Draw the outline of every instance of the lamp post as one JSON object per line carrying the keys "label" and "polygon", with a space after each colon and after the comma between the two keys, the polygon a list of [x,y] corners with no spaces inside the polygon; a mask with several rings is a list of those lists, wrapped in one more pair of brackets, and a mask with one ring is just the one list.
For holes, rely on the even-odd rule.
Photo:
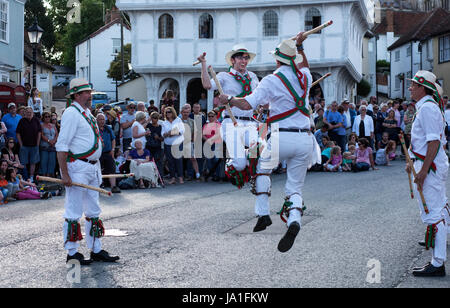
{"label": "lamp post", "polygon": [[43,33],[43,29],[39,26],[37,22],[37,18],[36,18],[32,26],[27,29],[29,40],[33,48],[33,87],[36,87],[36,74],[37,54],[37,47],[41,39]]}

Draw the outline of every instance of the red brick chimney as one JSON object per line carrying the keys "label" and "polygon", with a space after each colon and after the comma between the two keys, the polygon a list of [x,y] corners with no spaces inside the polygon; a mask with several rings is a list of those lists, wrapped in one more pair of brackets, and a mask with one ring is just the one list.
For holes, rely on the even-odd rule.
{"label": "red brick chimney", "polygon": [[394,11],[389,9],[387,10],[386,11],[386,23],[387,23],[386,27],[386,31],[389,32],[394,32]]}
{"label": "red brick chimney", "polygon": [[114,6],[111,10],[107,10],[105,16],[105,24],[111,23],[110,22],[120,18],[120,11]]}

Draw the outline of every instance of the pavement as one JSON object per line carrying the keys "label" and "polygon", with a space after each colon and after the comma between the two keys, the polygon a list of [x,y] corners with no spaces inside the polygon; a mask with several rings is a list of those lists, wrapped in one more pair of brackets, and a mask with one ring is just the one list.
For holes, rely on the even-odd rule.
{"label": "pavement", "polygon": [[[303,193],[307,208],[300,232],[292,249],[286,253],[278,252],[277,245],[287,228],[276,214],[283,204],[285,175],[273,175],[271,209],[273,225],[263,232],[252,233],[256,220],[253,208],[255,199],[248,187],[238,190],[229,183],[199,183],[191,182],[153,189],[124,191],[111,197],[101,196],[102,218],[108,234],[102,239],[105,250],[122,258],[115,264],[95,263],[76,272],[74,267],[66,267],[62,233],[64,196],[50,199],[11,202],[0,207],[0,287],[51,287],[78,288],[82,287],[219,288],[291,288],[320,287],[395,288],[450,287],[450,272],[447,267],[447,276],[443,278],[416,278],[410,273],[413,267],[429,262],[431,253],[416,244],[424,238],[425,227],[420,221],[418,202],[410,199],[408,181],[404,169],[404,161],[394,161],[392,166],[382,167],[378,170],[356,173],[308,173]],[[82,240],[80,251],[87,257],[90,253]]]}

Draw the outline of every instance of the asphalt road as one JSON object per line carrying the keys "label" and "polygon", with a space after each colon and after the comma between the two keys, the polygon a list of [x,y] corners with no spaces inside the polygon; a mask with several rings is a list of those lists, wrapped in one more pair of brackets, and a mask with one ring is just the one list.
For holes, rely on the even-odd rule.
{"label": "asphalt road", "polygon": [[[419,218],[417,201],[411,200],[403,161],[396,161],[392,166],[373,171],[358,173],[308,173],[304,190],[304,196],[307,208],[302,228],[292,249],[284,254],[277,251],[277,245],[286,228],[276,214],[283,204],[285,175],[273,175],[271,205],[273,225],[261,233],[251,232],[256,221],[253,209],[254,198],[247,187],[240,191],[227,183],[191,183],[147,190],[124,191],[112,197],[101,197],[102,216],[106,229],[121,229],[127,236],[106,236],[103,240],[104,248],[114,254],[120,255],[121,259],[117,264],[95,264],[81,269],[80,283],[69,282],[67,278],[72,268],[66,268],[62,234],[64,197],[55,197],[49,200],[22,201],[12,202],[0,207],[0,287],[153,287],[157,288],[176,287],[224,288],[271,287],[277,288],[330,287],[450,287],[449,268],[445,278],[416,278],[411,275],[412,267],[425,264],[430,258],[430,253],[416,244],[424,237],[425,229]],[[88,251],[83,240],[80,252],[88,257]]]}

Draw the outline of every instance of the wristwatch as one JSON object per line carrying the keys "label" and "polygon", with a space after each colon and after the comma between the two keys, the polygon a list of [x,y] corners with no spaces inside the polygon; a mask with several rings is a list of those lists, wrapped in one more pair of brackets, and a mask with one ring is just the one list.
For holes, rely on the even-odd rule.
{"label": "wristwatch", "polygon": [[301,45],[296,45],[298,53],[299,52],[304,50],[303,44],[299,44]]}

